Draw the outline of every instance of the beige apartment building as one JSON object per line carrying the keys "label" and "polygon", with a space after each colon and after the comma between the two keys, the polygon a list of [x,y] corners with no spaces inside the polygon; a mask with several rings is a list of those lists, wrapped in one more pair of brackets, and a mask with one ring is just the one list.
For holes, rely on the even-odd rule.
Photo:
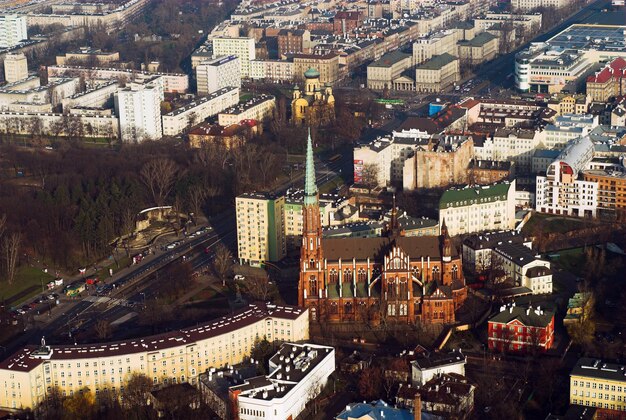
{"label": "beige apartment building", "polygon": [[511,0],[511,9],[514,11],[530,11],[539,8],[552,8],[559,9],[569,4],[569,0]]}
{"label": "beige apartment building", "polygon": [[224,56],[235,56],[239,58],[240,72],[242,78],[246,78],[250,76],[250,61],[256,59],[256,52],[254,38],[244,37],[218,37],[213,39],[213,54],[215,57]]}
{"label": "beige apartment building", "polygon": [[0,363],[0,408],[17,409],[33,408],[44,399],[53,387],[58,387],[63,395],[70,395],[82,388],[87,388],[96,394],[102,391],[121,391],[132,373],[141,373],[150,378],[155,386],[188,382],[195,384],[198,375],[214,367],[222,367],[239,363],[249,356],[252,347],[256,341],[265,338],[269,341],[290,342],[305,340],[309,337],[308,310],[294,307],[258,304],[250,306],[231,316],[223,317],[203,325],[157,335],[125,341],[87,345],[47,346],[42,338],[42,346],[27,346]]}
{"label": "beige apartment building", "polygon": [[434,55],[441,55],[446,53],[454,56],[458,56],[458,51],[457,42],[464,39],[465,30],[461,29],[450,29],[442,31],[436,32],[423,37],[418,38],[413,44],[412,50],[413,58],[412,65],[417,65],[431,59]]}
{"label": "beige apartment building", "polygon": [[454,84],[460,80],[460,71],[458,58],[447,53],[431,57],[433,58],[417,66],[415,72],[415,89],[419,92],[439,92]]}
{"label": "beige apartment building", "polygon": [[482,32],[470,40],[463,40],[458,42],[459,54],[461,61],[470,65],[477,65],[495,58],[498,52],[499,42],[498,37],[488,32]]}
{"label": "beige apartment building", "polygon": [[15,54],[9,53],[4,57],[4,78],[7,83],[11,83],[28,78],[28,67],[27,60],[26,56],[22,53]]}
{"label": "beige apartment building", "polygon": [[107,52],[87,47],[84,47],[76,51],[69,52],[64,55],[60,55],[56,56],[56,64],[59,65],[84,64],[98,64],[100,65],[114,63],[120,60],[119,52]]}
{"label": "beige apartment building", "polygon": [[570,404],[599,408],[615,411],[607,414],[606,418],[623,418],[623,413],[626,409],[626,377],[624,373],[626,370],[626,366],[614,363],[608,363],[600,359],[584,358],[580,358],[570,373]]}
{"label": "beige apartment building", "polygon": [[328,84],[332,85],[339,80],[339,55],[334,53],[330,53],[325,55],[309,54],[297,54],[293,56],[293,75],[296,80],[303,80],[305,72],[310,68],[317,70],[320,73],[319,80],[322,85]]}
{"label": "beige apartment building", "polygon": [[241,264],[248,264],[254,266],[263,266],[267,262],[279,261],[286,256],[286,243],[283,224],[283,218],[285,202],[285,196],[278,197],[261,193],[246,193],[236,197],[237,242],[239,259]]}
{"label": "beige apartment building", "polygon": [[263,122],[272,116],[276,107],[276,101],[274,96],[263,94],[261,94],[250,99],[245,102],[233,104],[232,106],[219,112],[218,119],[219,126],[228,126],[234,124],[238,124],[243,121],[252,120],[259,122]]}

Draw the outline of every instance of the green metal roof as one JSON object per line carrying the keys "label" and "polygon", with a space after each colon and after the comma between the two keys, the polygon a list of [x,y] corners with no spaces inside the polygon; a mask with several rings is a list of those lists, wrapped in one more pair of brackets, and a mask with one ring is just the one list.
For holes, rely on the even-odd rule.
{"label": "green metal roof", "polygon": [[320,76],[320,72],[313,68],[309,68],[309,69],[305,71],[304,76],[307,78],[315,78]]}
{"label": "green metal roof", "polygon": [[431,56],[432,58],[416,66],[416,70],[438,70],[458,59],[456,57],[447,53],[443,53],[445,54]]}
{"label": "green metal roof", "polygon": [[318,191],[315,176],[314,157],[312,144],[312,140],[310,134],[310,128],[309,130],[307,142],[306,160],[305,183],[305,188],[304,205],[309,205],[316,204],[318,200],[317,195]]}
{"label": "green metal roof", "polygon": [[475,204],[479,204],[507,199],[507,195],[511,184],[507,183],[501,183],[488,186],[467,187],[462,189],[450,189],[444,192],[440,200],[439,207],[440,209],[444,209],[452,207],[460,207]]}

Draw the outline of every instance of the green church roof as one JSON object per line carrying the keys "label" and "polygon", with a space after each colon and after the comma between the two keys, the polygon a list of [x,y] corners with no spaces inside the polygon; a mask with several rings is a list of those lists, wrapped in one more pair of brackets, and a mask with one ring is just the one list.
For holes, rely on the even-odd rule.
{"label": "green church roof", "polygon": [[320,76],[320,72],[313,68],[309,68],[304,74],[305,78],[316,78]]}

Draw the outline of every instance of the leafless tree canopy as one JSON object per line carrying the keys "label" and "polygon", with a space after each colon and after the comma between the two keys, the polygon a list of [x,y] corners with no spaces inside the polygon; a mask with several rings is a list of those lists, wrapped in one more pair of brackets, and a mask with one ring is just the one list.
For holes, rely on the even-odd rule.
{"label": "leafless tree canopy", "polygon": [[163,206],[180,174],[180,168],[173,160],[166,158],[156,158],[145,163],[140,172],[140,176],[141,180],[150,192],[154,203],[158,206]]}
{"label": "leafless tree canopy", "polygon": [[21,244],[21,234],[18,232],[14,232],[9,235],[5,237],[3,245],[5,257],[5,263],[7,280],[9,284],[13,284],[15,278],[16,270],[18,265],[20,248]]}
{"label": "leafless tree canopy", "polygon": [[220,243],[217,247],[215,253],[215,257],[213,265],[216,272],[222,281],[223,285],[225,285],[226,279],[231,272],[233,263],[232,260],[232,255],[230,251],[227,247]]}

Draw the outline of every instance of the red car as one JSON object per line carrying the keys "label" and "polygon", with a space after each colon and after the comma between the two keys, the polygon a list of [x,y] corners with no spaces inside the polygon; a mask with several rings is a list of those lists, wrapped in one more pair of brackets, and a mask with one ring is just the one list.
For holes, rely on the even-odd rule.
{"label": "red car", "polygon": [[91,285],[93,285],[99,282],[99,278],[95,277],[96,278],[89,278],[86,280],[86,284]]}

